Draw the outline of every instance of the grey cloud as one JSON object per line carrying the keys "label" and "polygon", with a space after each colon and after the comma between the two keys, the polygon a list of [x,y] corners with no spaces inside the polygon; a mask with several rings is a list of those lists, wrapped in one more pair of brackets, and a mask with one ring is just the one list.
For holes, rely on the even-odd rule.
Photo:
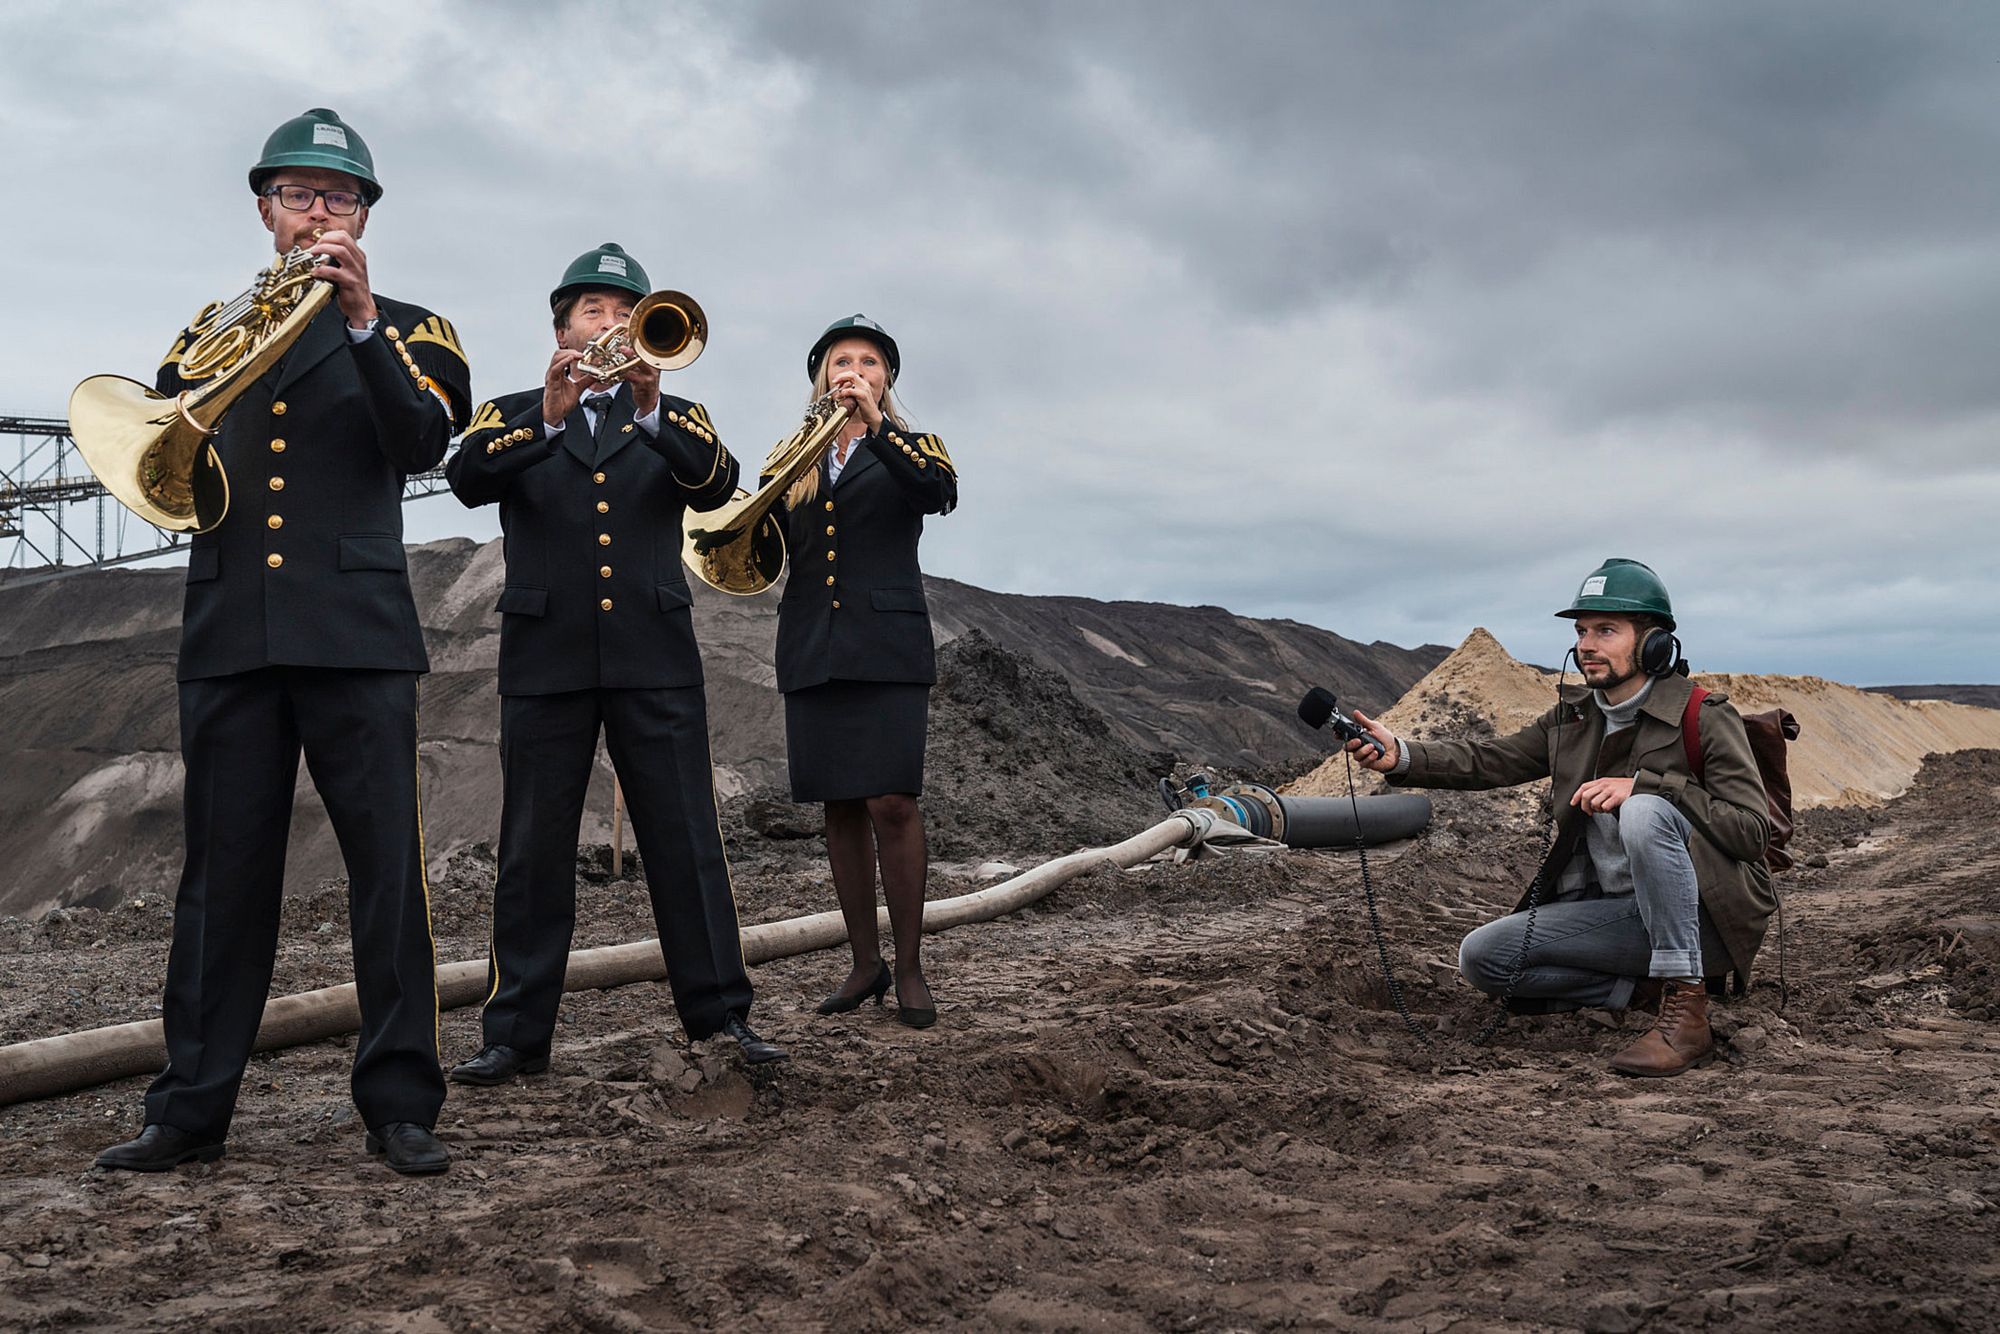
{"label": "grey cloud", "polygon": [[[1996,21],[1987,10],[1833,5],[808,4],[801,4],[552,6],[354,4],[321,36],[324,7],[68,5],[12,10],[0,111],[18,126],[6,164],[33,204],[11,214],[7,287],[20,309],[84,310],[36,327],[34,350],[0,366],[0,411],[58,412],[69,383],[95,369],[143,374],[195,304],[241,287],[264,242],[239,181],[264,127],[309,105],[332,104],[364,127],[391,189],[368,237],[382,289],[447,312],[468,343],[481,396],[532,384],[549,351],[543,294],[568,257],[609,237],[710,307],[717,338],[676,387],[706,402],[746,463],[797,422],[804,347],[829,318],[865,309],[903,339],[909,404],[951,443],[965,478],[965,505],[926,534],[928,569],[1013,591],[1165,599],[1310,620],[1359,637],[1453,642],[1475,623],[1546,662],[1564,645],[1548,614],[1581,572],[1612,551],[1657,560],[1686,604],[1705,662],[1876,678],[1992,677],[2000,554],[1986,537],[2000,476],[1991,456],[1997,116],[1989,99]],[[493,517],[442,499],[410,509],[411,536],[493,535]],[[144,254],[98,284],[45,258],[110,247]],[[110,178],[138,182],[155,206],[137,217],[96,206]],[[580,26],[618,34],[623,60],[574,35]],[[580,185],[587,168],[619,182],[599,198]]]}

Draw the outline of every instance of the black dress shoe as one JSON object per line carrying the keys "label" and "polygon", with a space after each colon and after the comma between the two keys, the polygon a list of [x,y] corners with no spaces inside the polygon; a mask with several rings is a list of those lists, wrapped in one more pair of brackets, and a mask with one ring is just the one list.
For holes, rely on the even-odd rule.
{"label": "black dress shoe", "polygon": [[166,1171],[186,1161],[212,1162],[223,1155],[225,1147],[222,1141],[205,1141],[192,1134],[164,1124],[150,1124],[134,1139],[109,1147],[96,1157],[95,1165],[102,1168],[149,1172]]}
{"label": "black dress shoe", "polygon": [[406,1122],[394,1122],[369,1131],[365,1139],[366,1150],[373,1155],[384,1155],[388,1166],[399,1173],[407,1175],[435,1174],[445,1171],[449,1165],[449,1153],[428,1127]]}
{"label": "black dress shoe", "polygon": [[755,1034],[741,1016],[732,1014],[725,1021],[721,1031],[739,1044],[748,1062],[755,1064],[784,1060],[788,1056],[783,1049]]}
{"label": "black dress shoe", "polygon": [[520,1074],[534,1075],[546,1072],[549,1066],[549,1056],[531,1057],[507,1046],[492,1045],[485,1048],[476,1056],[451,1068],[450,1077],[454,1082],[482,1086],[495,1086],[510,1081]]}
{"label": "black dress shoe", "polygon": [[886,963],[881,963],[876,977],[869,985],[854,993],[847,995],[836,993],[830,996],[816,1007],[817,1014],[826,1015],[849,1012],[859,1008],[865,1000],[872,998],[878,1006],[891,985],[891,973]]}

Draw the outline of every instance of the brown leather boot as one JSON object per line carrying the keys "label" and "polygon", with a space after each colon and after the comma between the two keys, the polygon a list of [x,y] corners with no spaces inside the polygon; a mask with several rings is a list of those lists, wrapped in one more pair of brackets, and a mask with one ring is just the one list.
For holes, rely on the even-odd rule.
{"label": "brown leather boot", "polygon": [[1665,981],[1662,990],[1659,1013],[1651,1029],[1614,1056],[1609,1065],[1616,1073],[1641,1077],[1672,1077],[1687,1071],[1710,1054],[1714,1044],[1707,1014],[1708,997],[1704,985]]}

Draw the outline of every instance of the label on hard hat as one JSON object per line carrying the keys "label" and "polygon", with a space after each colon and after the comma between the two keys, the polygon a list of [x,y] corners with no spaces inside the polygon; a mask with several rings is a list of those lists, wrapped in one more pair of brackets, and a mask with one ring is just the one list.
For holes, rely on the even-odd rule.
{"label": "label on hard hat", "polygon": [[598,269],[599,273],[613,273],[620,276],[629,276],[626,258],[614,255],[600,255]]}
{"label": "label on hard hat", "polygon": [[318,145],[330,145],[346,151],[349,145],[345,130],[342,126],[320,122],[313,125],[313,144]]}
{"label": "label on hard hat", "polygon": [[1584,581],[1579,593],[1580,597],[1600,596],[1604,594],[1606,583],[1606,576],[1592,576]]}

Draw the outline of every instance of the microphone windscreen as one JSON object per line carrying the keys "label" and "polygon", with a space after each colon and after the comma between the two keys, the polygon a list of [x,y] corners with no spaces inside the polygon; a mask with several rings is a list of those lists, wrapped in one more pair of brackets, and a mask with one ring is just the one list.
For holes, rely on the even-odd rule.
{"label": "microphone windscreen", "polygon": [[1337,706],[1336,697],[1329,690],[1315,686],[1307,693],[1298,706],[1298,715],[1303,722],[1316,729],[1323,727],[1332,716]]}

